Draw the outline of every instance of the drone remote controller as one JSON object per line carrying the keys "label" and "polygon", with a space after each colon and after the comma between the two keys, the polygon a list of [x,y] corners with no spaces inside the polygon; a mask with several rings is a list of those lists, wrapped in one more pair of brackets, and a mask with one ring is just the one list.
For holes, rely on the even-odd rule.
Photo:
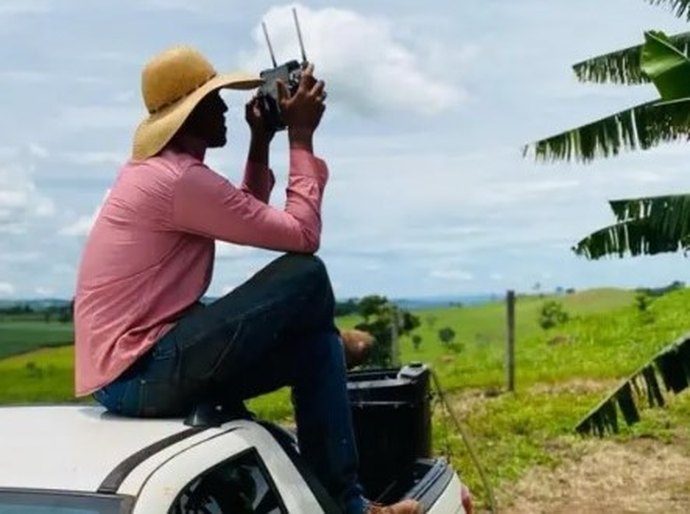
{"label": "drone remote controller", "polygon": [[269,130],[280,131],[285,129],[286,125],[281,115],[278,100],[277,80],[283,81],[287,87],[290,96],[294,95],[297,90],[303,71],[308,65],[296,11],[293,7],[292,11],[298,37],[301,52],[302,62],[292,60],[278,66],[268,34],[265,23],[262,21],[262,27],[274,68],[266,69],[260,73],[260,77],[265,81],[258,91],[258,96],[261,108],[264,114]]}

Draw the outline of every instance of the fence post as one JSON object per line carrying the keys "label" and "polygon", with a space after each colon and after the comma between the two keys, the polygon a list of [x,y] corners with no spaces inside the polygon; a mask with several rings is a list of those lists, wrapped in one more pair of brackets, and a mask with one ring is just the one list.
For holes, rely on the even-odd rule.
{"label": "fence post", "polygon": [[515,389],[515,294],[513,290],[508,290],[506,298],[507,316],[506,365],[507,390],[512,393]]}

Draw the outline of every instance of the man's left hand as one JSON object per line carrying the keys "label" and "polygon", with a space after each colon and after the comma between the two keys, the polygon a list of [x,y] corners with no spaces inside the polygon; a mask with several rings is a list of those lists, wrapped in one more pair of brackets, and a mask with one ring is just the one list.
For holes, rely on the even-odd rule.
{"label": "man's left hand", "polygon": [[269,144],[275,134],[275,131],[268,128],[264,114],[259,105],[259,100],[255,95],[245,106],[245,119],[251,130],[252,137],[259,138]]}

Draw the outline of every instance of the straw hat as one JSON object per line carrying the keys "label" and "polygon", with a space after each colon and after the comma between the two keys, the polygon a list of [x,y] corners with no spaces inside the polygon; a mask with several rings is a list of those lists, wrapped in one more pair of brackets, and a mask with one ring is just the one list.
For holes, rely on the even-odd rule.
{"label": "straw hat", "polygon": [[141,122],[135,132],[132,158],[139,160],[155,155],[165,146],[179,129],[198,103],[208,94],[217,89],[226,88],[246,90],[255,88],[264,83],[258,76],[241,72],[220,75],[199,51],[186,46],[166,50],[153,58],[145,67],[142,74],[142,94],[149,116]]}

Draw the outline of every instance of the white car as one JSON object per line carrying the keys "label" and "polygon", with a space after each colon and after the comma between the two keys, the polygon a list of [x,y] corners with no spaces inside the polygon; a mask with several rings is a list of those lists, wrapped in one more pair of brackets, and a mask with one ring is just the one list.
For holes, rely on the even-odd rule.
{"label": "white car", "polygon": [[[277,425],[246,419],[190,424],[189,419],[150,420],[119,417],[106,412],[103,408],[89,405],[25,406],[0,408],[0,514],[145,514],[292,513],[317,514],[341,512],[301,460],[292,435]],[[387,501],[415,497],[431,514],[461,514],[467,512],[463,507],[463,487],[457,475],[444,459],[417,459],[411,468],[392,478],[384,496]]]}

